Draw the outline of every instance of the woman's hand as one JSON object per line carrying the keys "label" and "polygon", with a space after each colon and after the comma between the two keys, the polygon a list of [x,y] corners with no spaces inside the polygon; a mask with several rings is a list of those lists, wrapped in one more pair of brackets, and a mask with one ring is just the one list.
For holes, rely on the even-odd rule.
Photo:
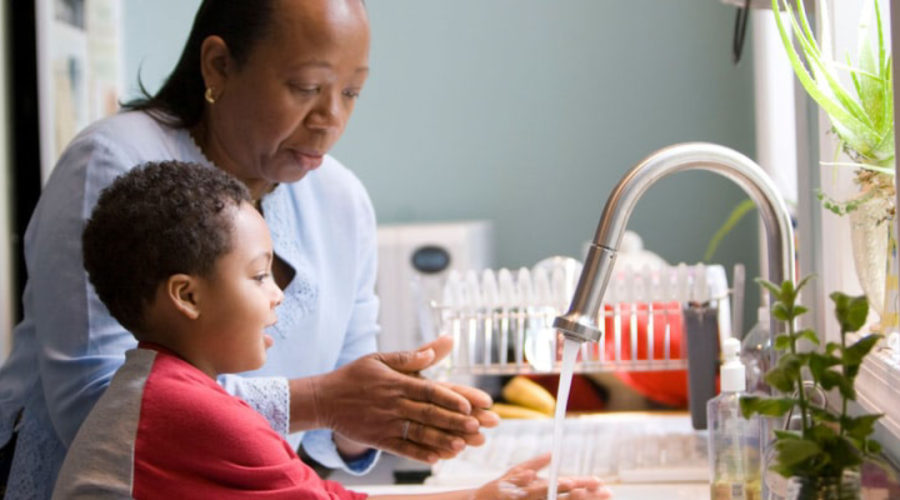
{"label": "woman's hand", "polygon": [[344,438],[397,454],[430,463],[455,456],[468,445],[481,445],[485,439],[478,430],[482,427],[493,427],[500,421],[496,414],[486,410],[492,402],[488,394],[473,388],[427,380],[418,376],[418,372],[431,366],[447,355],[452,347],[452,339],[443,337],[415,351],[388,353],[377,353],[363,357],[337,370],[311,379],[311,401],[296,401],[291,404],[313,404],[316,427],[327,427]]}
{"label": "woman's hand", "polygon": [[[475,491],[474,500],[535,500],[547,498],[548,484],[546,480],[537,478],[537,471],[543,468],[549,464],[551,457],[549,453],[522,463],[514,467],[500,478],[485,485]],[[611,493],[596,477],[568,477],[559,479],[557,491],[560,499],[573,500],[603,500],[613,498]]]}

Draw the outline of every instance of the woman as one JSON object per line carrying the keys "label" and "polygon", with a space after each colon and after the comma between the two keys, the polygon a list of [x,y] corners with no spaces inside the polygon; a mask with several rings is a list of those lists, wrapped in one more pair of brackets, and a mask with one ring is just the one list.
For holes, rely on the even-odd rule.
{"label": "woman", "polygon": [[125,112],[94,124],[77,136],[61,157],[30,222],[25,243],[29,279],[24,296],[25,320],[15,328],[15,350],[0,372],[0,442],[15,449],[6,498],[48,498],[68,444],[134,341],[99,302],[81,267],[80,233],[101,189],[123,172],[148,161],[175,160],[199,162],[229,172],[247,185],[272,234],[276,257],[274,275],[285,294],[267,364],[252,377],[223,377],[219,383],[260,411],[280,433],[304,431],[304,449],[323,464],[363,473],[376,459],[372,446],[429,462],[456,454],[468,444],[480,444],[479,425],[495,425],[497,416],[483,410],[491,399],[477,389],[433,384],[414,376],[447,351],[446,339],[418,353],[374,354],[378,300],[374,294],[376,231],[373,209],[364,188],[348,170],[327,154],[343,132],[368,73],[369,28],[363,0],[204,0],[180,60],[164,87],[154,96],[128,104]]}

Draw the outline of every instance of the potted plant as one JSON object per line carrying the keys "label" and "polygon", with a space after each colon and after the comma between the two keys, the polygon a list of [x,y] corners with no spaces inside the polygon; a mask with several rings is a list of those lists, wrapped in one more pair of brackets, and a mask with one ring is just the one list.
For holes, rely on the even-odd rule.
{"label": "potted plant", "polygon": [[[885,274],[889,232],[895,211],[895,156],[893,108],[892,59],[882,26],[881,14],[877,0],[871,0],[861,17],[858,42],[859,50],[856,65],[833,60],[819,47],[831,45],[826,1],[816,2],[824,20],[820,45],[813,34],[803,1],[794,0],[796,7],[792,7],[790,0],[771,0],[780,36],[794,73],[808,94],[828,115],[839,144],[835,160],[822,165],[853,168],[858,194],[847,200],[839,201],[820,190],[819,197],[824,207],[839,215],[849,215],[855,266],[860,283],[873,309],[883,317]],[[722,238],[753,205],[745,203],[738,206],[710,243],[706,255],[708,261]],[[874,40],[869,25],[873,9],[876,28]],[[839,161],[838,156],[844,154],[848,161]],[[845,83],[852,86],[852,90],[845,89]]]}
{"label": "potted plant", "polygon": [[[885,41],[879,2],[875,0],[868,4],[873,8],[877,34],[874,47],[868,24],[872,11],[865,11],[861,17],[858,42],[859,52],[856,66],[833,61],[823,53],[812,32],[803,2],[797,2],[795,13],[788,0],[772,0],[779,32],[794,72],[806,91],[828,115],[841,150],[851,162],[823,162],[824,165],[847,166],[855,170],[854,180],[860,192],[850,200],[839,202],[820,192],[824,206],[838,215],[849,214],[855,263],[860,283],[877,313],[883,314],[884,290],[888,235],[895,210],[894,164],[895,156],[893,106],[892,59]],[[818,2],[823,17],[822,42],[827,46],[830,42],[827,2]],[[854,92],[847,91],[840,80],[845,75],[849,76]],[[803,63],[788,30],[793,32],[807,64]],[[779,2],[787,14],[783,17],[778,14]]]}
{"label": "potted plant", "polygon": [[[872,333],[852,341],[849,335],[859,330],[865,323],[868,312],[868,302],[864,296],[851,297],[838,292],[831,294],[841,331],[840,343],[830,342],[822,349],[802,353],[798,346],[802,338],[818,347],[821,342],[813,330],[797,331],[794,326],[796,319],[808,310],[796,301],[808,277],[795,286],[792,281],[785,281],[780,287],[764,280],[758,280],[770,293],[773,300],[771,316],[787,324],[787,333],[775,338],[774,348],[782,353],[777,363],[765,376],[767,383],[782,394],[778,396],[749,396],[741,400],[741,408],[745,418],[757,414],[768,417],[787,417],[788,424],[774,432],[775,461],[771,470],[789,479],[789,498],[797,500],[858,500],[860,496],[859,468],[864,459],[882,462],[877,456],[881,450],[879,443],[871,438],[875,423],[883,415],[875,414],[850,415],[848,403],[856,399],[855,380],[864,359],[882,336]],[[840,398],[840,410],[830,410],[824,402],[815,403],[813,395],[821,390],[836,391]]]}

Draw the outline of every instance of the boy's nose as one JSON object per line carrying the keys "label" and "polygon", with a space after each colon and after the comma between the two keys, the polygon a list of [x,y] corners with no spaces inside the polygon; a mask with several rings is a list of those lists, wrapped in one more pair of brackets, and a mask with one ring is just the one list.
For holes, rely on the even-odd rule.
{"label": "boy's nose", "polygon": [[273,308],[279,306],[282,302],[284,298],[284,294],[282,290],[278,285],[274,285],[274,289],[275,291],[273,299]]}

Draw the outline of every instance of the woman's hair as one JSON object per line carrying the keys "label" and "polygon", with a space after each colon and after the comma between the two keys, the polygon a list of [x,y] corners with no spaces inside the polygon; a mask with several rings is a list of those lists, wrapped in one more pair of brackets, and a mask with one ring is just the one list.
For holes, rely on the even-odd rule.
{"label": "woman's hair", "polygon": [[122,105],[125,110],[145,110],[157,120],[168,125],[183,128],[192,127],[200,121],[203,112],[205,87],[201,70],[201,48],[204,40],[210,36],[219,36],[225,41],[232,57],[239,67],[245,63],[255,46],[272,30],[276,0],[204,0],[198,11],[184,49],[176,66],[162,87],[155,95],[151,96],[138,77],[138,84],[143,96]]}
{"label": "woman's hair", "polygon": [[145,306],[152,303],[159,286],[175,273],[207,277],[212,276],[218,259],[231,250],[234,209],[251,199],[246,186],[222,170],[193,163],[169,161],[142,165],[120,176],[102,191],[82,234],[83,264],[99,297],[114,318],[132,333],[143,328]]}

